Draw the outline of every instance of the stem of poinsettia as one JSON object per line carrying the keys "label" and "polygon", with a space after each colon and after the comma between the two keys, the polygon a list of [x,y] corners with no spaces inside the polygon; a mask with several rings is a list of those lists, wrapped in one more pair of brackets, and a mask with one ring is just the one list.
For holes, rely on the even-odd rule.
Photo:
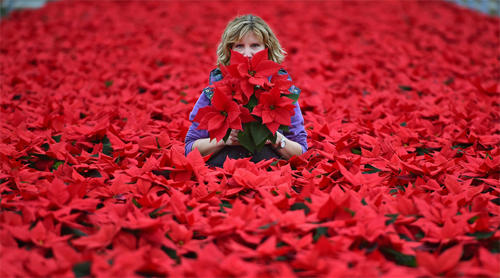
{"label": "stem of poinsettia", "polygon": [[240,144],[248,150],[252,152],[256,151],[255,150],[255,142],[254,142],[251,130],[252,129],[248,126],[251,124],[247,123],[249,124],[243,124],[243,131],[240,131],[238,134],[238,140]]}

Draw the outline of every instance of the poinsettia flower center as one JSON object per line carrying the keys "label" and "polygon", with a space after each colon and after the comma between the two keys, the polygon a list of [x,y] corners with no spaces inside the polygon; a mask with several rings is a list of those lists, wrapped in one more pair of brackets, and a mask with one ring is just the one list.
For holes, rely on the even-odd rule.
{"label": "poinsettia flower center", "polygon": [[248,71],[249,75],[254,76],[255,73],[256,75],[256,71],[249,71],[251,70]]}
{"label": "poinsettia flower center", "polygon": [[220,114],[224,116],[225,117],[229,116],[227,115],[229,114],[225,111],[220,111]]}
{"label": "poinsettia flower center", "polygon": [[270,108],[270,110],[275,110],[275,109],[274,105],[271,105]]}

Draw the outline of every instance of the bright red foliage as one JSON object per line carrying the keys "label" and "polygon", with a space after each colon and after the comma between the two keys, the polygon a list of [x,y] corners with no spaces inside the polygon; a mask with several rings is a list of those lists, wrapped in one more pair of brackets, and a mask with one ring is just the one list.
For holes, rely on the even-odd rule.
{"label": "bright red foliage", "polygon": [[259,86],[270,85],[268,77],[276,74],[281,67],[281,65],[275,62],[268,60],[268,49],[257,52],[250,60],[239,53],[231,50],[231,56],[230,65],[227,66],[227,70],[232,77],[238,79],[242,90],[247,98],[249,99],[254,92],[254,86]]}
{"label": "bright red foliage", "polygon": [[280,125],[291,126],[291,121],[290,117],[295,115],[293,100],[285,97],[281,97],[281,91],[278,85],[268,92],[260,94],[259,103],[253,110],[252,114],[256,115],[262,118],[263,124],[265,124],[271,132],[274,135],[280,126]]}
{"label": "bright red foliage", "polygon": [[[255,2],[164,2],[56,1],[39,10],[16,12],[2,19],[0,47],[0,195],[0,277],[143,276],[272,276],[276,277],[363,276],[416,277],[431,276],[496,277],[500,275],[499,243],[500,239],[500,155],[499,20],[438,1],[371,1],[265,2],[266,8]],[[309,151],[288,161],[263,161],[254,165],[249,159],[227,160],[223,169],[209,169],[198,151],[184,156],[182,144],[189,126],[188,115],[207,81],[208,73],[214,67],[216,47],[225,24],[235,15],[257,13],[272,27],[288,55],[283,65],[302,92],[299,99],[308,133]],[[270,80],[283,91],[289,84],[277,78]]]}
{"label": "bright red foliage", "polygon": [[[226,134],[228,128],[234,129],[242,131],[242,123],[250,122],[254,120],[252,117],[248,117],[250,113],[247,108],[245,108],[228,98],[225,93],[216,88],[211,101],[211,106],[207,106],[199,109],[199,110],[193,121],[199,123],[198,129],[204,129],[210,131],[210,139],[216,138],[217,141],[222,140]],[[243,122],[240,116],[243,115]]]}
{"label": "bright red foliage", "polygon": [[[292,95],[288,89],[292,86],[292,82],[288,80],[288,75],[277,77],[282,65],[268,59],[268,48],[258,52],[250,59],[237,52],[231,50],[231,58],[229,66],[219,65],[224,79],[215,82],[210,106],[199,109],[193,121],[199,123],[198,129],[208,130],[210,139],[216,138],[219,140],[228,136],[231,129],[240,130],[238,137],[240,143],[248,150],[252,152],[257,152],[263,147],[267,140],[276,140],[276,133],[282,124],[287,130],[291,123],[291,116],[295,115],[293,100],[298,101],[299,94]],[[241,113],[242,117],[238,117],[237,104],[240,104]],[[251,123],[243,127],[242,123]],[[269,82],[271,77],[275,83]]]}

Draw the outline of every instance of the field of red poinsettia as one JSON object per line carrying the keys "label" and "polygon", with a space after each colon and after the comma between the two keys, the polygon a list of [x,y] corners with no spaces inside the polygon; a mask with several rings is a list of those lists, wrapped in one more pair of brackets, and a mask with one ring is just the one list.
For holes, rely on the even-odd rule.
{"label": "field of red poinsettia", "polygon": [[[1,277],[50,276],[180,276],[275,276],[498,276],[500,272],[500,167],[499,20],[438,1],[270,2],[117,2],[77,1],[51,3],[39,10],[14,12],[0,22],[1,114],[0,125]],[[299,99],[309,137],[309,151],[288,161],[270,161],[254,164],[246,160],[228,160],[222,169],[208,169],[198,151],[184,156],[183,142],[190,123],[187,117],[203,88],[208,85],[208,74],[215,66],[215,49],[227,21],[245,13],[256,13],[271,25],[288,54],[284,66],[301,92]]]}

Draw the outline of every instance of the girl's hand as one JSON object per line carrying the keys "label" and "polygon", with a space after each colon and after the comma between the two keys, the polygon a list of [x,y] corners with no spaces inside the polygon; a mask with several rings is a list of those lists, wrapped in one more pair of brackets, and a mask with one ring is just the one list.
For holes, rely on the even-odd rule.
{"label": "girl's hand", "polygon": [[[232,146],[241,145],[238,140],[238,137],[237,137],[239,130],[236,130],[232,129],[230,134],[226,142],[225,141],[225,145]],[[221,142],[223,143],[222,139]]]}
{"label": "girl's hand", "polygon": [[283,135],[281,133],[277,132],[277,137],[276,144],[274,144],[269,140],[266,141],[266,144],[271,144],[273,148],[274,148],[278,147],[279,143],[282,139]]}

